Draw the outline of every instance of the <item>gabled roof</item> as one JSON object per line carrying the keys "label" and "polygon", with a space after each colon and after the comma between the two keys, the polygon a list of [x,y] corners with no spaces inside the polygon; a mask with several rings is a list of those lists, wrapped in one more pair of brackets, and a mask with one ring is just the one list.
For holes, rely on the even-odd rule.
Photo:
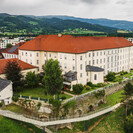
{"label": "gabled roof", "polygon": [[100,72],[104,71],[104,69],[99,67],[87,65],[86,68],[87,73],[88,71],[93,72]]}
{"label": "gabled roof", "polygon": [[10,48],[5,49],[2,53],[14,54],[18,55],[18,48],[24,44],[26,42],[21,42],[19,43],[14,46],[13,46]]}
{"label": "gabled roof", "polygon": [[12,81],[5,80],[0,78],[0,91],[1,91],[7,87],[11,82]]}
{"label": "gabled roof", "polygon": [[4,70],[6,65],[10,60],[11,62],[14,61],[18,62],[21,69],[22,70],[24,70],[36,68],[36,67],[33,66],[27,63],[17,59],[18,58],[15,58],[11,59],[0,59],[0,74],[4,74]]}
{"label": "gabled roof", "polygon": [[39,51],[41,50],[42,51],[57,52],[74,53],[83,53],[89,51],[105,49],[109,49],[118,48],[124,47],[133,46],[133,44],[129,42],[129,41],[122,37],[96,37],[80,36],[76,37],[71,35],[64,35],[60,36],[56,35],[40,35],[34,39],[25,43],[25,44],[18,48],[21,50]]}

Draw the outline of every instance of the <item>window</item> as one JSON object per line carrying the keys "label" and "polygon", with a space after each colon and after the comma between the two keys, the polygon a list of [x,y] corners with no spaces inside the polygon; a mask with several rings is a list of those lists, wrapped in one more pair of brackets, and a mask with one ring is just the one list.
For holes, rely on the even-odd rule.
{"label": "window", "polygon": [[32,57],[32,54],[30,52],[30,57]]}
{"label": "window", "polygon": [[98,53],[97,51],[97,55],[98,57]]}
{"label": "window", "polygon": [[91,65],[91,61],[89,61],[89,65]]}
{"label": "window", "polygon": [[27,57],[27,52],[25,54]]}
{"label": "window", "polygon": [[73,62],[75,59],[73,55],[72,58]]}
{"label": "window", "polygon": [[95,62],[93,59],[93,66]]}
{"label": "window", "polygon": [[23,57],[23,53],[22,51],[22,55]]}
{"label": "window", "polygon": [[37,64],[39,64],[39,60],[37,60]]}
{"label": "window", "polygon": [[87,75],[88,77],[88,73],[87,71]]}
{"label": "window", "polygon": [[89,57],[91,57],[91,53],[89,53]]}
{"label": "window", "polygon": [[62,59],[62,55],[60,53],[60,59]]}
{"label": "window", "polygon": [[49,57],[51,57],[51,54],[49,54]]}
{"label": "window", "polygon": [[75,70],[75,67],[74,64],[72,69]]}
{"label": "window", "polygon": [[65,62],[64,67],[66,70],[67,68],[67,66]]}
{"label": "window", "polygon": [[82,70],[82,64],[80,64],[80,70]]}
{"label": "window", "polygon": [[56,53],[54,57],[56,58]]}
{"label": "window", "polygon": [[102,59],[100,59],[100,63],[102,63]]}
{"label": "window", "polygon": [[64,57],[65,61],[67,58],[66,54]]}
{"label": "window", "polygon": [[97,80],[97,75],[95,73],[94,78],[94,80]]}
{"label": "window", "polygon": [[46,53],[44,53],[45,58],[46,57]]}
{"label": "window", "polygon": [[80,73],[80,77],[82,77],[82,73]]}
{"label": "window", "polygon": [[97,65],[98,63],[98,58],[97,60]]}
{"label": "window", "polygon": [[93,54],[93,58],[95,56],[94,52]]}
{"label": "window", "polygon": [[100,52],[100,55],[102,55],[102,52]]}
{"label": "window", "polygon": [[27,64],[28,63],[28,59],[26,59]]}
{"label": "window", "polygon": [[39,55],[37,52],[36,54],[37,58]]}
{"label": "window", "polygon": [[80,56],[80,60],[82,60],[82,56]]}

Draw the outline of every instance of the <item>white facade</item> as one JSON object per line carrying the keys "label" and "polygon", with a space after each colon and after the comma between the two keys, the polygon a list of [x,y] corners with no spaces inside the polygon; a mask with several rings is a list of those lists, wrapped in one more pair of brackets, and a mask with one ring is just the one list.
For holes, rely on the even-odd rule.
{"label": "white facade", "polygon": [[2,102],[4,100],[5,105],[7,105],[11,103],[12,101],[13,94],[12,83],[10,83],[7,87],[3,88],[0,92],[0,102]]}
{"label": "white facade", "polygon": [[18,58],[18,55],[16,54],[6,53],[2,53],[2,54],[4,58],[5,59]]}
{"label": "white facade", "polygon": [[71,53],[51,52],[39,51],[35,51],[19,50],[19,59],[32,65],[38,67],[38,69],[41,73],[42,69],[42,67],[46,62],[48,60],[52,58],[52,59],[56,59],[59,61],[64,74],[71,70],[72,71],[76,71],[77,73],[77,83],[87,84],[86,83],[86,82],[91,81],[94,83],[103,82],[103,74],[96,73],[100,76],[99,77],[98,80],[94,81],[94,75],[93,77],[92,75],[90,79],[90,74],[89,72],[86,72],[86,67],[87,65],[96,66],[104,69],[104,75],[108,74],[108,72],[119,72],[123,70],[129,72],[132,67],[133,69],[133,46],[129,46],[131,47],[126,47],[110,49],[101,50],[89,51],[85,53],[77,54]]}

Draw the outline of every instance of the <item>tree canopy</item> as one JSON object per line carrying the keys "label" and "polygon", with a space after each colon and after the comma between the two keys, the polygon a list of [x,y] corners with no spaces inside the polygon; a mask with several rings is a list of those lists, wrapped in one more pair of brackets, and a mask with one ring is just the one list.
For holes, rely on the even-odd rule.
{"label": "tree canopy", "polygon": [[11,48],[13,45],[9,43],[6,45],[6,48]]}
{"label": "tree canopy", "polygon": [[14,60],[15,61],[8,61],[5,67],[4,71],[6,75],[6,79],[11,80],[13,82],[13,86],[15,87],[19,85],[21,80],[22,75],[21,74],[21,69],[18,62]]}
{"label": "tree canopy", "polygon": [[38,85],[39,81],[39,79],[38,75],[35,74],[35,72],[31,72],[31,71],[27,73],[25,78],[26,82],[28,85],[29,86],[33,87],[32,88]]}
{"label": "tree canopy", "polygon": [[59,94],[60,94],[61,90],[63,86],[63,82],[62,71],[59,64],[58,60],[55,60],[51,59],[49,60],[48,60],[44,67],[44,72],[45,74],[42,80],[43,84],[44,82],[45,91],[46,89],[48,93],[52,95]]}

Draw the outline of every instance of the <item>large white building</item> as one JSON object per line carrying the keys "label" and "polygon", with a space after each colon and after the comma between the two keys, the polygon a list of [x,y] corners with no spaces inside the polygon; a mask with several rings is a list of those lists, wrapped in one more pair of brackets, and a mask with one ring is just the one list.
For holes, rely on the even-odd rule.
{"label": "large white building", "polygon": [[133,44],[124,38],[120,37],[76,37],[69,35],[41,35],[30,41],[25,43],[24,45],[19,48],[19,59],[23,60],[23,61],[38,67],[38,71],[40,72],[42,71],[42,67],[46,62],[48,60],[52,58],[53,59],[57,59],[59,62],[67,81],[71,82],[71,86],[73,84],[79,83],[86,84],[86,82],[90,81],[94,83],[104,82],[104,75],[111,71],[114,72],[119,72],[123,70],[126,71],[130,71],[131,68],[133,68]]}

